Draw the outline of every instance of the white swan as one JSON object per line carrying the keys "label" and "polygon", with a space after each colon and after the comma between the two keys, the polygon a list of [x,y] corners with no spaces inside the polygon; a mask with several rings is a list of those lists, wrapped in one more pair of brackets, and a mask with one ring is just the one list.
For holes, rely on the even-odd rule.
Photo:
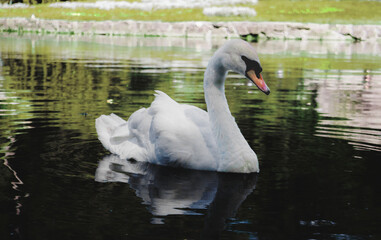
{"label": "white swan", "polygon": [[194,106],[178,103],[161,91],[156,91],[156,97],[149,108],[142,108],[132,114],[127,122],[114,114],[100,116],[96,121],[96,127],[99,139],[104,147],[121,158],[163,165],[177,166],[187,168],[225,172],[238,172],[242,173],[259,172],[258,160],[256,155],[242,135],[233,117],[230,112],[224,91],[224,83],[228,71],[232,70],[245,76],[256,84],[258,88],[266,94],[271,93],[260,73],[262,69],[257,54],[253,47],[245,41],[236,39],[229,41],[218,50],[211,59],[204,74],[204,84],[205,98],[208,112]]}

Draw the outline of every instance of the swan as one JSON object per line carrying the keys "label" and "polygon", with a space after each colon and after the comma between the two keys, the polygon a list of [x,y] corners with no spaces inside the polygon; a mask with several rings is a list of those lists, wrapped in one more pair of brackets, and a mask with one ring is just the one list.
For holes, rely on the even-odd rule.
{"label": "swan", "polygon": [[201,170],[243,173],[259,172],[258,158],[241,133],[229,109],[224,90],[224,84],[228,70],[233,71],[243,75],[250,80],[263,92],[268,95],[270,90],[261,76],[262,68],[256,51],[249,43],[239,39],[235,39],[227,42],[217,50],[209,62],[204,75],[204,91],[207,111],[191,105],[178,103],[163,92],[156,90],[155,98],[150,107],[137,110],[126,121],[115,114],[103,115],[96,119],[96,128],[99,140],[106,149],[124,159],[132,159],[136,161]]}

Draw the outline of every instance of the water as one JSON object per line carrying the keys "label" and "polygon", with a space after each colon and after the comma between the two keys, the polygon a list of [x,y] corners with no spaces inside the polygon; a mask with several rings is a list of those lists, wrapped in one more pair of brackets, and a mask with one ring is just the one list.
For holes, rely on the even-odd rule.
{"label": "water", "polygon": [[0,222],[0,239],[216,239],[376,239],[381,237],[381,206],[379,176],[381,153],[381,45],[376,43],[270,41],[253,44],[258,50],[264,71],[263,76],[272,91],[269,97],[260,92],[246,80],[232,73],[228,76],[226,91],[231,110],[246,139],[258,155],[261,169],[259,174],[239,175],[176,169],[123,161],[109,154],[98,141],[93,122],[99,115],[113,112],[126,118],[137,109],[149,106],[155,89],[163,90],[179,102],[192,104],[205,109],[202,86],[203,72],[211,55],[226,40],[208,41],[200,39],[166,38],[126,38],[108,37],[86,38],[0,35]]}

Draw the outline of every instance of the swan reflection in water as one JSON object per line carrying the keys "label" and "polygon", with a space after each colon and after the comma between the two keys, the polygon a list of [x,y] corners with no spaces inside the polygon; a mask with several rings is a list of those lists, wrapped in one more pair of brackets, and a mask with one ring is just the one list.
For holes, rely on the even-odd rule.
{"label": "swan reflection in water", "polygon": [[146,163],[129,161],[120,159],[117,155],[110,155],[105,157],[100,161],[95,174],[95,180],[99,182],[121,182],[128,183],[135,191],[137,196],[142,199],[153,216],[152,223],[156,224],[160,224],[164,223],[162,217],[170,215],[185,215],[198,214],[195,210],[208,209],[203,234],[205,237],[218,235],[225,227],[225,223],[226,219],[234,217],[239,207],[249,194],[254,190],[257,177],[256,173],[248,174],[226,173],[221,173],[159,166]]}

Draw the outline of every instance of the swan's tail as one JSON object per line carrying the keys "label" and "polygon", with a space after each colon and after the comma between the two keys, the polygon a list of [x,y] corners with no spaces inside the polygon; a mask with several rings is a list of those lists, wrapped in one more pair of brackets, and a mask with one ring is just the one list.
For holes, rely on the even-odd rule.
{"label": "swan's tail", "polygon": [[112,153],[117,155],[123,159],[134,159],[138,161],[144,161],[146,155],[146,151],[140,147],[137,143],[135,138],[130,133],[128,122],[118,116],[114,114],[108,115],[103,115],[96,119],[96,128],[99,139],[104,147]]}
{"label": "swan's tail", "polygon": [[[109,115],[102,115],[96,119],[96,128],[99,139],[103,145],[106,149],[113,153],[118,154],[115,150],[114,145],[121,141],[127,138],[129,134],[128,129],[127,122],[118,116],[113,113]],[[116,131],[117,128],[120,131]]]}

